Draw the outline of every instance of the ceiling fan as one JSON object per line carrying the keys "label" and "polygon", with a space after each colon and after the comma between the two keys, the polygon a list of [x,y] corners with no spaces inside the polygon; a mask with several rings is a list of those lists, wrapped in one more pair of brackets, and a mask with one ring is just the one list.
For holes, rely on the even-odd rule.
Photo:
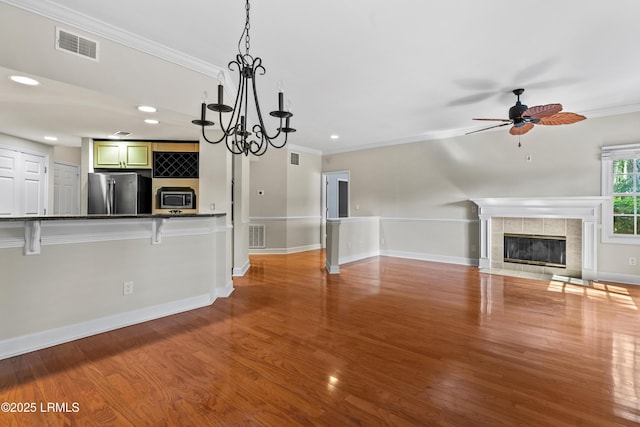
{"label": "ceiling fan", "polygon": [[490,129],[509,125],[513,125],[509,132],[513,135],[523,135],[533,128],[535,124],[542,125],[558,125],[575,123],[586,119],[585,116],[569,112],[561,112],[563,107],[560,103],[542,105],[530,107],[521,103],[520,96],[525,90],[521,88],[512,91],[517,97],[517,102],[509,111],[509,119],[474,118],[473,120],[492,121],[499,121],[504,123],[466,133],[470,134]]}

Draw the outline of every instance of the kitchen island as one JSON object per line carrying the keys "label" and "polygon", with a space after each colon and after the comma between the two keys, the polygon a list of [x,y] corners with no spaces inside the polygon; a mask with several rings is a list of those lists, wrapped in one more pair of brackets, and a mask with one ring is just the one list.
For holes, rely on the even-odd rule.
{"label": "kitchen island", "polygon": [[227,297],[233,290],[230,260],[226,250],[231,231],[224,213],[167,215],[163,214],[14,217],[0,219],[0,359],[137,323],[209,305],[218,297]]}

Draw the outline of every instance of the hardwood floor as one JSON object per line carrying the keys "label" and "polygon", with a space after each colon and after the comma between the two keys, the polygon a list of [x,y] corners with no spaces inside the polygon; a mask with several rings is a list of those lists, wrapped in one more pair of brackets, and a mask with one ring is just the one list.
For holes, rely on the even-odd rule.
{"label": "hardwood floor", "polygon": [[234,280],[236,290],[229,298],[219,299],[211,306],[0,361],[0,402],[36,403],[36,413],[0,413],[0,425],[30,426],[93,425],[136,426],[278,426],[317,425],[321,426],[382,425],[413,426],[575,426],[640,425],[640,287],[595,283],[587,287],[560,281],[549,282],[482,274],[471,267],[381,257],[341,266],[341,275],[329,276],[324,270],[324,255],[320,250],[296,254],[252,256],[250,273]]}

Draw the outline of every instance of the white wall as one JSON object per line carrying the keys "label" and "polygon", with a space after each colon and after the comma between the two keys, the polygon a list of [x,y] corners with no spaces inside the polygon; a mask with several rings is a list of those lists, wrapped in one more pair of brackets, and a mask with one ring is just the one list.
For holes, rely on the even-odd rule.
{"label": "white wall", "polygon": [[[231,192],[232,166],[232,158],[224,143],[216,144],[210,144],[201,138],[199,147],[200,151],[199,156],[200,166],[199,171],[200,175],[199,188],[199,213],[209,213],[213,212],[226,213],[227,226],[231,228]],[[232,241],[233,237],[232,233],[228,233],[226,242],[227,264],[225,271],[230,282],[233,268],[232,251]],[[211,138],[219,139],[219,135],[212,133]]]}
{"label": "white wall", "polygon": [[234,156],[233,160],[233,180],[234,202],[233,236],[234,240],[233,249],[233,274],[241,276],[247,271],[250,265],[249,261],[248,244],[249,240],[248,227],[250,220],[250,208],[249,204],[250,194],[250,159],[246,156]]}
{"label": "white wall", "polygon": [[[353,216],[381,216],[381,251],[410,257],[467,263],[478,257],[477,211],[469,199],[491,197],[599,196],[601,192],[601,172],[600,151],[602,146],[637,142],[640,138],[640,113],[593,119],[567,126],[539,126],[520,138],[523,147],[518,148],[518,139],[505,131],[488,132],[465,136],[323,156],[323,172],[350,170],[350,200]],[[627,265],[628,256],[637,256],[638,245],[609,245],[599,244],[599,270],[604,276],[616,274],[640,280],[640,267]],[[527,163],[527,155],[533,160]]]}

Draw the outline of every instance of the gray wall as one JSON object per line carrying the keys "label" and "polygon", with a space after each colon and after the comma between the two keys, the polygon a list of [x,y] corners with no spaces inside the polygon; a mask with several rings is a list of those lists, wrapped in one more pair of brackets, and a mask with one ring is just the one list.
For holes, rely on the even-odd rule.
{"label": "gray wall", "polygon": [[[251,252],[284,253],[320,248],[321,180],[321,158],[319,154],[312,154],[288,145],[286,149],[278,150],[271,149],[264,156],[252,159],[250,163],[250,219],[252,224],[265,224],[266,248],[262,250],[251,249]],[[291,151],[299,154],[299,165],[291,165],[289,161]]]}

